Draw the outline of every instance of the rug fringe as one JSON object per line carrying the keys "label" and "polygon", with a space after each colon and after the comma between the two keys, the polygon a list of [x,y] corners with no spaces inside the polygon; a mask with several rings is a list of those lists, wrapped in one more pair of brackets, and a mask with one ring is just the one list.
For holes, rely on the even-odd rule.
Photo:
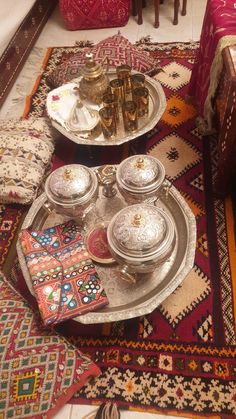
{"label": "rug fringe", "polygon": [[135,42],[135,46],[139,48],[140,49],[144,49],[147,51],[163,50],[164,47],[166,51],[175,48],[182,50],[184,50],[186,47],[187,44],[189,48],[194,50],[199,48],[199,42],[194,41],[184,42],[179,41],[175,42],[169,42],[165,43],[161,42],[153,42],[151,37],[152,36],[148,35],[144,37],[139,38],[141,39]]}
{"label": "rug fringe", "polygon": [[0,115],[1,118],[17,118],[21,116],[24,110],[24,105],[26,97],[31,91],[35,80],[43,71],[42,64],[46,49],[44,48],[34,47],[28,58],[26,63],[23,68],[18,78],[6,100],[1,110]]}
{"label": "rug fringe", "polygon": [[94,42],[87,40],[82,40],[80,41],[75,41],[75,45],[79,47],[80,48],[92,47],[94,46]]}

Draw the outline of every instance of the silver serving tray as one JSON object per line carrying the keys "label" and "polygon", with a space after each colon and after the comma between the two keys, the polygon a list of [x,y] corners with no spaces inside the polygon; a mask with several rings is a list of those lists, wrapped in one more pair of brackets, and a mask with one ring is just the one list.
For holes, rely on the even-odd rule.
{"label": "silver serving tray", "polygon": [[[102,132],[96,128],[88,138],[84,138],[80,133],[71,132],[67,130],[55,120],[51,119],[51,123],[59,132],[72,141],[78,144],[105,146],[111,146],[123,144],[136,138],[153,129],[162,116],[166,108],[166,98],[162,87],[160,83],[154,79],[146,75],[145,76],[145,85],[149,90],[149,115],[143,118],[139,118],[138,123],[138,130],[132,133],[128,133],[124,131],[123,123],[121,121],[118,126],[118,132],[114,139],[105,139]],[[108,73],[110,79],[114,78],[116,75],[115,70]],[[91,106],[95,109],[99,109],[99,106],[93,105]],[[89,107],[91,103],[84,101]],[[75,80],[79,82],[79,78]],[[138,73],[133,71],[132,73]]]}
{"label": "silver serving tray", "polygon": [[[123,280],[119,272],[119,267],[116,263],[109,265],[102,265],[94,262],[110,303],[105,308],[79,316],[73,319],[81,323],[90,324],[117,321],[141,316],[150,313],[157,307],[180,285],[193,266],[195,254],[196,240],[196,224],[194,215],[180,194],[174,186],[170,186],[169,192],[167,196],[163,194],[158,201],[157,205],[166,210],[173,220],[175,225],[176,241],[174,249],[170,258],[150,274],[141,275],[135,285]],[[43,192],[35,201],[32,205],[22,225],[22,229],[30,227],[34,229],[40,229],[49,227],[64,222],[66,217],[58,214],[54,211],[50,212],[47,207],[47,201],[46,196]],[[109,222],[113,215],[122,208],[127,205],[124,200],[118,192],[113,198],[105,198],[102,193],[102,187],[99,188],[99,197],[96,206],[86,220],[85,230],[81,233],[86,234],[93,226],[102,222]],[[19,241],[17,243],[17,251],[20,264],[24,277],[30,292],[34,295],[31,279],[25,261]]]}

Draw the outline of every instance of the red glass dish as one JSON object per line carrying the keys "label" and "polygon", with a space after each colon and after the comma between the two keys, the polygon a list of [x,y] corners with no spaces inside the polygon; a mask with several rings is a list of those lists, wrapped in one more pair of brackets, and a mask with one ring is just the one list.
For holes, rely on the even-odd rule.
{"label": "red glass dish", "polygon": [[94,227],[88,234],[86,238],[86,247],[91,259],[98,263],[105,264],[113,263],[115,261],[114,260],[110,252],[107,239],[107,225],[103,224],[99,224]]}

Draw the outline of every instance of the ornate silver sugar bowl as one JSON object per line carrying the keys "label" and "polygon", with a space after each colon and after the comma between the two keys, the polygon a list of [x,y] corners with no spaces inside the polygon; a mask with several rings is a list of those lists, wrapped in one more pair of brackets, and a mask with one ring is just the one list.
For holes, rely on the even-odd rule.
{"label": "ornate silver sugar bowl", "polygon": [[167,260],[171,253],[175,242],[175,229],[173,220],[168,214],[161,209],[153,205],[145,204],[135,204],[122,209],[113,217],[108,226],[107,233],[108,244],[111,252],[114,258],[121,266],[121,274],[135,283],[135,273],[146,273],[154,271],[157,266]]}
{"label": "ornate silver sugar bowl", "polygon": [[134,155],[121,162],[117,169],[116,176],[116,181],[118,189],[125,199],[127,203],[131,204],[144,202],[149,203],[154,203],[161,191],[165,177],[165,169],[161,162],[152,156],[142,155]]}
{"label": "ornate silver sugar bowl", "polygon": [[49,203],[55,208],[57,212],[68,216],[72,218],[78,218],[83,219],[94,205],[98,196],[98,183],[96,175],[93,170],[85,166],[77,164],[72,164],[70,165],[62,166],[51,173],[45,183],[45,192]]}

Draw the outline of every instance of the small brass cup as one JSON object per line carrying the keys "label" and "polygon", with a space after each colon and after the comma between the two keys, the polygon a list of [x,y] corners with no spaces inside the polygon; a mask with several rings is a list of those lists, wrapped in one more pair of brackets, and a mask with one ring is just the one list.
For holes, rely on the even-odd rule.
{"label": "small brass cup", "polygon": [[118,123],[119,119],[119,105],[117,99],[114,94],[108,93],[104,94],[103,97],[102,102],[103,100],[103,106],[106,107],[112,108],[114,113],[115,113],[116,120]]}
{"label": "small brass cup", "polygon": [[148,115],[149,111],[149,90],[145,87],[138,87],[133,90],[133,100],[136,104],[137,106],[138,117],[144,117]]}
{"label": "small brass cup", "polygon": [[133,132],[137,130],[138,126],[137,106],[135,102],[133,101],[128,101],[123,103],[123,117],[124,127],[126,132]]}
{"label": "small brass cup", "polygon": [[125,99],[124,82],[125,81],[117,78],[110,81],[110,84],[111,92],[115,97],[119,104],[122,106],[123,103]]}
{"label": "small brass cup", "polygon": [[130,78],[131,80],[132,90],[134,90],[136,88],[140,87],[144,87],[145,81],[145,75],[140,73],[135,73],[137,74],[132,74]]}
{"label": "small brass cup", "polygon": [[117,130],[116,121],[116,117],[113,109],[111,108],[113,107],[104,107],[99,110],[99,111],[101,126],[104,137],[104,138],[109,139],[113,138],[116,134]]}
{"label": "small brass cup", "polygon": [[124,64],[117,67],[116,68],[117,75],[118,79],[124,80],[124,90],[126,97],[130,92],[131,94],[132,89],[130,75],[131,71],[131,67],[128,65]]}

